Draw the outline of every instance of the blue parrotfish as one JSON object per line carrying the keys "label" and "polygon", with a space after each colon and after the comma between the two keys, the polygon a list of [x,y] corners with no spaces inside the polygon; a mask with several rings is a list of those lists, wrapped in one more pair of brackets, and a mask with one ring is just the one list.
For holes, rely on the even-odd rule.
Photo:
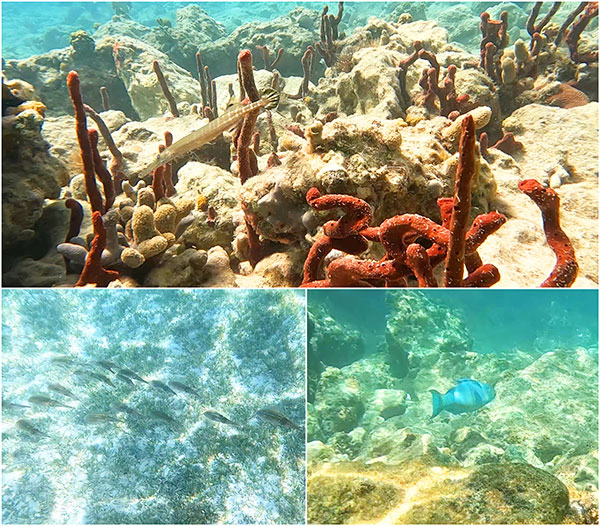
{"label": "blue parrotfish", "polygon": [[436,416],[442,411],[447,411],[453,414],[467,413],[476,411],[490,402],[495,398],[495,391],[493,386],[471,379],[466,378],[457,380],[457,385],[449,390],[444,395],[435,390],[430,390],[433,398],[433,411],[432,418]]}

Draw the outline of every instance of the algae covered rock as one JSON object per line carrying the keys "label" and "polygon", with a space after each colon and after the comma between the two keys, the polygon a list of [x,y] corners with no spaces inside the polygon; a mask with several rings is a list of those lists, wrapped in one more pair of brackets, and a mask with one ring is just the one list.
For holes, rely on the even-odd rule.
{"label": "algae covered rock", "polygon": [[78,47],[77,51],[71,46],[21,60],[8,59],[3,64],[3,72],[10,78],[22,78],[34,86],[42,102],[47,106],[49,115],[54,116],[72,114],[73,110],[66,86],[67,73],[71,70],[78,71],[81,81],[81,90],[84,102],[99,111],[103,108],[99,88],[103,86],[107,88],[112,108],[122,110],[129,118],[136,118],[137,116],[124,85],[116,71],[113,57],[114,37],[106,37],[90,41],[91,37],[82,35],[85,32],[78,32],[78,36],[73,43]]}
{"label": "algae covered rock", "polygon": [[372,394],[365,404],[366,409],[362,419],[363,425],[366,424],[371,427],[384,421],[391,418],[403,415],[406,411],[407,393],[401,390],[391,389],[377,389]]}
{"label": "algae covered rock", "polygon": [[386,295],[386,302],[389,308],[386,323],[386,339],[393,373],[400,377],[416,374],[420,369],[429,370],[445,354],[464,354],[472,349],[473,341],[462,319],[448,308],[430,300],[420,292],[388,291]]}
{"label": "algae covered rock", "polygon": [[[40,237],[36,223],[42,217],[45,199],[56,199],[60,193],[60,188],[68,183],[68,176],[66,168],[63,163],[49,152],[50,146],[41,135],[45,109],[42,103],[41,107],[24,109],[24,104],[14,109],[14,114],[2,116],[2,203],[3,247],[5,251],[4,270],[9,268],[12,256],[17,259],[26,255],[40,257],[45,254],[42,249],[49,249],[49,239]],[[68,227],[64,222],[65,234]]]}
{"label": "algae covered rock", "polygon": [[325,436],[329,436],[333,433],[341,431],[349,431],[356,427],[364,411],[364,405],[361,399],[358,381],[353,378],[346,378],[341,374],[339,369],[329,366],[321,375],[317,389],[314,406],[317,414],[320,428]]}
{"label": "algae covered rock", "polygon": [[340,524],[372,522],[376,519],[381,517],[381,510],[392,507],[400,501],[403,491],[395,485],[379,481],[373,481],[368,475],[352,477],[336,477],[327,473],[315,473],[309,477],[308,496],[308,522],[320,524]]}
{"label": "algae covered rock", "polygon": [[[204,205],[194,212],[195,216],[194,222],[186,229],[182,236],[182,242],[195,247],[206,250],[218,245],[229,250],[233,240],[235,228],[239,221],[236,216],[241,212],[238,196],[240,186],[239,179],[223,169],[213,166],[196,162],[189,162],[178,171],[179,180],[176,186],[177,194]],[[209,206],[213,208],[215,215],[214,223],[207,221],[208,217],[207,211]]]}
{"label": "algae covered rock", "polygon": [[[259,70],[264,68],[261,51],[256,49],[256,45],[267,45],[271,53],[272,61],[280,47],[285,50],[275,68],[283,75],[302,75],[300,61],[307,47],[313,45],[318,36],[317,32],[319,17],[318,13],[302,7],[298,7],[286,15],[264,22],[249,22],[242,25],[226,36],[214,41],[200,45],[199,50],[202,55],[204,62],[210,65],[212,75],[216,76],[231,73],[235,70],[235,58],[241,49],[250,49],[254,56],[254,63]],[[323,72],[322,67],[315,63],[315,71]]]}
{"label": "algae covered rock", "polygon": [[348,524],[366,522],[384,522],[390,524],[520,524],[554,524],[563,522],[569,507],[569,495],[566,487],[554,475],[525,464],[486,464],[474,468],[438,467],[413,461],[394,466],[376,464],[365,466],[358,463],[314,466],[309,470],[308,485],[308,523]]}
{"label": "algae covered rock", "polygon": [[117,75],[125,86],[134,109],[142,120],[162,114],[168,110],[168,105],[153,69],[153,62],[157,60],[171,92],[177,103],[186,101],[191,104],[198,101],[198,82],[185,70],[171,61],[168,56],[147,44],[129,37],[114,39],[114,58]]}
{"label": "algae covered rock", "polygon": [[363,357],[365,350],[364,341],[358,330],[331,317],[323,306],[315,304],[309,308],[310,327],[309,336],[309,352],[311,364],[316,364],[320,362],[325,365],[339,368],[349,364]]}
{"label": "algae covered rock", "polygon": [[[383,119],[378,117],[357,115],[350,117],[340,117],[323,125],[318,142],[309,133],[306,140],[287,131],[280,139],[281,147],[290,151],[282,156],[282,165],[265,169],[244,184],[240,194],[243,208],[252,216],[255,229],[265,238],[286,243],[303,239],[307,232],[313,233],[315,222],[311,217],[317,217],[316,225],[330,218],[332,214],[315,214],[306,203],[306,191],[315,186],[323,193],[341,193],[361,198],[371,205],[374,213],[373,224],[379,224],[387,218],[403,213],[416,213],[439,220],[438,198],[453,194],[457,158],[452,140],[446,148],[441,138],[442,133],[453,125],[446,118],[438,117],[409,127],[402,119]],[[478,213],[487,212],[496,190],[494,178],[486,162],[479,164],[478,175],[472,190],[473,208]]]}

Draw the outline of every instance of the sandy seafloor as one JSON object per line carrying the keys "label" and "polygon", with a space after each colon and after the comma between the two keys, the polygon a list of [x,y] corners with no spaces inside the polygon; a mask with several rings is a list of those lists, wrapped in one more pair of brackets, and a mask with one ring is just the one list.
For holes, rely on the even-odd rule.
{"label": "sandy seafloor", "polygon": [[[372,227],[397,214],[418,213],[439,221],[436,198],[452,196],[458,144],[447,137],[452,121],[424,104],[424,92],[418,81],[430,63],[422,57],[407,69],[405,97],[398,79],[399,66],[412,52],[416,39],[438,58],[440,87],[450,66],[457,66],[455,93],[470,96],[461,113],[477,111],[477,136],[486,131],[491,147],[507,132],[524,146],[510,153],[494,148],[478,159],[479,175],[474,180],[472,215],[495,210],[507,216],[507,222],[478,249],[483,262],[497,265],[501,278],[496,287],[536,287],[547,277],[557,260],[546,242],[539,210],[516,186],[530,177],[552,187],[561,199],[561,222],[574,247],[580,271],[573,287],[598,286],[598,121],[597,58],[577,63],[563,41],[558,47],[552,41],[574,4],[564,3],[541,33],[545,41],[535,59],[526,25],[532,3],[508,2],[345,2],[329,61],[315,52],[307,93],[298,98],[303,72],[301,59],[308,46],[320,41],[321,4],[300,2],[222,3],[178,3],[87,4],[75,3],[46,3],[44,11],[17,3],[6,3],[3,12],[4,74],[11,87],[28,103],[3,115],[5,143],[3,181],[4,283],[7,287],[73,285],[77,280],[85,254],[79,247],[55,248],[64,241],[70,217],[63,202],[71,196],[83,205],[84,217],[77,245],[90,246],[90,210],[83,184],[71,104],[65,86],[69,69],[80,73],[84,101],[101,111],[100,86],[107,86],[111,110],[100,112],[124,157],[123,171],[133,186],[154,155],[166,129],[178,140],[207,122],[199,117],[200,88],[194,55],[198,50],[215,83],[219,115],[239,96],[235,60],[241,49],[251,49],[259,90],[273,84],[273,68],[279,72],[282,103],[273,113],[274,139],[263,113],[259,118],[258,174],[240,186],[237,164],[230,152],[231,136],[184,156],[174,164],[176,194],[170,199],[180,213],[175,221],[188,229],[158,225],[169,246],[138,268],[139,254],[126,262],[119,254],[126,243],[135,251],[142,237],[126,227],[132,212],[140,208],[138,185],[117,196],[113,209],[118,216],[121,249],[113,250],[106,265],[122,273],[112,286],[221,286],[260,287],[299,286],[309,247],[322,236],[322,224],[339,212],[316,213],[306,204],[306,193],[312,185],[327,193],[343,193],[364,199],[373,207]],[[494,21],[508,12],[507,41],[495,79],[480,66],[480,16],[485,10]],[[152,70],[153,59],[159,61],[182,116],[174,120]],[[250,261],[245,214],[265,245],[262,259],[254,268]],[[597,51],[598,23],[595,16],[582,32],[578,47],[581,56]],[[283,58],[273,67],[264,63],[258,45],[267,44],[271,61],[280,47]],[[372,246],[361,258],[381,259],[382,247]],[[101,138],[99,151],[109,166],[112,158]],[[66,274],[62,254],[77,254]],[[268,166],[268,159],[274,152],[282,165]],[[337,15],[337,2],[328,4],[331,17]],[[538,24],[550,8],[543,5]]]}
{"label": "sandy seafloor", "polygon": [[[305,506],[304,430],[287,428],[260,421],[253,413],[262,408],[276,408],[304,428],[305,373],[304,296],[291,291],[274,292],[168,291],[139,291],[131,293],[80,291],[11,291],[3,291],[2,360],[2,523],[30,524],[101,523],[105,524],[254,523],[261,524],[304,523]],[[102,358],[134,371],[148,380],[180,381],[196,390],[201,398],[183,393],[169,394],[139,382],[131,386],[97,365],[89,369],[112,379],[114,388],[96,379],[76,376],[73,371]],[[9,406],[10,402],[31,405],[28,397],[44,393],[72,408],[35,406],[26,409]],[[211,408],[240,424],[240,428],[207,420],[201,412]],[[122,421],[93,424],[85,422],[89,413],[106,413]],[[47,390],[50,383],[59,383],[76,395],[79,402]],[[15,426],[18,419],[26,419],[45,436],[33,435]],[[117,414],[110,404],[122,402],[142,415]],[[172,424],[149,418],[149,410],[163,411],[176,421]],[[65,366],[50,361],[53,356],[69,356],[77,363]]]}

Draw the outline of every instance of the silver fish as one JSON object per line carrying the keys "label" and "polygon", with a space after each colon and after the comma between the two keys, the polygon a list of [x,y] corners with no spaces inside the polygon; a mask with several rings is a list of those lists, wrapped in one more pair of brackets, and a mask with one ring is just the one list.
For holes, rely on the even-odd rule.
{"label": "silver fish", "polygon": [[29,420],[25,419],[21,419],[16,422],[16,426],[23,431],[32,435],[36,435],[40,436],[49,437],[49,435],[41,431],[35,427]]}
{"label": "silver fish", "polygon": [[82,369],[78,369],[72,373],[78,377],[85,378],[92,378],[96,380],[101,381],[106,384],[114,388],[115,386],[110,379],[103,375],[95,372]]}
{"label": "silver fish", "polygon": [[232,128],[248,114],[258,110],[275,108],[279,103],[280,94],[276,90],[270,89],[265,89],[260,100],[244,105],[240,105],[231,109],[221,116],[211,121],[206,125],[175,142],[158,155],[154,161],[143,169],[137,176],[141,178],[147,175],[160,166],[169,163],[191,151],[195,150],[215,139],[224,132]]}
{"label": "silver fish", "polygon": [[32,407],[28,405],[11,402],[4,399],[2,399],[2,407],[5,408],[29,408]]}
{"label": "silver fish", "polygon": [[153,419],[162,421],[176,426],[181,427],[181,424],[171,417],[165,413],[157,410],[150,410],[149,412],[149,416]]}
{"label": "silver fish", "polygon": [[177,394],[171,389],[164,383],[160,381],[156,380],[152,380],[150,383],[151,386],[157,389],[175,395]]}
{"label": "silver fish", "polygon": [[217,422],[238,427],[240,427],[240,425],[232,421],[226,417],[215,411],[211,410],[207,410],[202,414],[208,419]]}
{"label": "silver fish", "polygon": [[122,421],[111,415],[104,413],[91,413],[85,416],[85,422],[93,424],[100,423],[118,423]]}
{"label": "silver fish", "polygon": [[119,371],[115,376],[115,378],[120,380],[130,385],[134,385],[134,382],[126,375]]}
{"label": "silver fish", "polygon": [[72,392],[63,386],[59,384],[53,383],[54,384],[49,384],[48,389],[61,395],[66,396],[75,400],[79,400]]}
{"label": "silver fish", "polygon": [[28,398],[28,401],[35,405],[41,405],[55,407],[59,407],[72,408],[72,406],[66,405],[51,398],[45,395],[33,395]]}
{"label": "silver fish", "polygon": [[51,362],[57,365],[65,367],[70,366],[76,364],[76,361],[68,356],[64,355],[58,355],[51,358],[50,359]]}
{"label": "silver fish", "polygon": [[113,373],[118,369],[118,366],[112,362],[103,360],[97,360],[95,363],[101,367]]}
{"label": "silver fish", "polygon": [[195,396],[199,398],[200,398],[200,394],[197,391],[190,387],[182,383],[175,381],[169,381],[168,383],[169,387],[173,388],[174,390],[187,393]]}
{"label": "silver fish", "polygon": [[148,384],[148,382],[141,377],[136,373],[128,369],[123,368],[119,370],[117,374],[120,374],[128,377],[131,379],[143,382],[143,383]]}
{"label": "silver fish", "polygon": [[138,417],[138,418],[142,416],[139,412],[123,403],[115,403],[110,406],[117,412],[122,412],[132,416]]}
{"label": "silver fish", "polygon": [[256,416],[260,418],[265,421],[276,424],[281,426],[299,430],[303,430],[303,428],[281,413],[279,411],[271,409],[261,409],[256,412]]}

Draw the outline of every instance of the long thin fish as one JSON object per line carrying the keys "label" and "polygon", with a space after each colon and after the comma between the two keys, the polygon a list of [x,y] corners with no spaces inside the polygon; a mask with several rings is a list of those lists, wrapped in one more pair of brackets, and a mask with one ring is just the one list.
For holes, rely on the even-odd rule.
{"label": "long thin fish", "polygon": [[178,427],[182,427],[182,425],[177,421],[165,413],[157,410],[150,410],[149,413],[150,418],[162,421]]}
{"label": "long thin fish", "polygon": [[122,421],[111,415],[104,413],[91,413],[86,415],[85,419],[86,423],[92,424],[103,423],[118,423]]}
{"label": "long thin fish", "polygon": [[55,400],[45,395],[33,395],[28,398],[28,401],[35,405],[41,405],[54,407],[58,407],[73,408],[73,407],[62,403]]}
{"label": "long thin fish", "polygon": [[21,419],[16,422],[16,426],[23,431],[29,434],[34,435],[49,437],[49,435],[41,431],[35,427],[33,425],[29,420]]}
{"label": "long thin fish", "polygon": [[23,404],[15,403],[2,399],[2,407],[5,408],[30,408],[31,406]]}
{"label": "long thin fish", "polygon": [[123,403],[115,403],[110,406],[117,412],[123,412],[129,415],[134,416],[139,418],[143,416],[139,413],[139,412]]}
{"label": "long thin fish", "polygon": [[226,417],[215,411],[208,410],[203,413],[203,416],[213,421],[229,425],[234,425],[232,426],[240,427],[240,425],[232,421]]}
{"label": "long thin fish", "polygon": [[59,384],[53,383],[54,384],[49,384],[48,389],[52,391],[75,400],[79,400],[80,399],[69,390],[63,386]]}
{"label": "long thin fish", "polygon": [[171,389],[164,383],[160,381],[156,380],[151,380],[150,385],[156,389],[161,390],[167,393],[171,394],[176,395],[176,392]]}
{"label": "long thin fish", "polygon": [[174,390],[187,393],[196,396],[197,398],[201,398],[200,394],[197,391],[190,387],[180,382],[174,381],[169,381],[168,383],[169,387],[173,388]]}
{"label": "long thin fish", "polygon": [[95,363],[101,367],[113,373],[115,372],[115,369],[118,369],[118,366],[112,362],[104,360],[97,360]]}
{"label": "long thin fish", "polygon": [[87,376],[94,379],[98,380],[114,388],[115,386],[110,379],[105,376],[101,374],[90,371],[80,370],[74,372],[74,374],[76,374],[79,376]]}
{"label": "long thin fish", "polygon": [[115,378],[130,385],[134,385],[134,382],[126,375],[121,372],[118,372],[115,376]]}
{"label": "long thin fish", "polygon": [[276,424],[281,426],[299,430],[302,430],[303,428],[281,413],[279,411],[271,409],[261,409],[256,412],[256,416],[260,418],[265,421]]}
{"label": "long thin fish", "polygon": [[147,384],[149,383],[136,373],[128,369],[123,368],[119,370],[117,374],[119,375],[123,375],[132,379],[143,382],[143,383]]}
{"label": "long thin fish", "polygon": [[158,167],[171,162],[175,159],[184,155],[189,152],[197,149],[215,139],[222,133],[233,127],[248,114],[258,110],[275,108],[279,103],[280,94],[276,90],[265,89],[260,100],[232,109],[206,125],[175,142],[156,157],[154,161],[143,169],[138,175],[139,179],[150,173]]}

